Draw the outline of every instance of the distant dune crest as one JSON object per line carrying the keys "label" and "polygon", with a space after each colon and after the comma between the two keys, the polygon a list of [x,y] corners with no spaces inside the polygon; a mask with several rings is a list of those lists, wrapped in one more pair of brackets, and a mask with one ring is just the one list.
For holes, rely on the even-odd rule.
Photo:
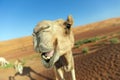
{"label": "distant dune crest", "polygon": [[110,19],[102,21],[89,24],[82,26],[77,26],[77,27],[73,29],[74,33],[76,34],[87,31],[92,30],[101,29],[102,28],[113,27],[117,26],[116,27],[120,26],[120,18],[113,18],[111,19]]}

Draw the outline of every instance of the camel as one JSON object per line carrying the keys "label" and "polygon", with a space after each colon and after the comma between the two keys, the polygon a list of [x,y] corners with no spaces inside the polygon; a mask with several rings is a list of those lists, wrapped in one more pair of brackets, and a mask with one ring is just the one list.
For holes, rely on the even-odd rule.
{"label": "camel", "polygon": [[64,71],[67,72],[71,72],[72,78],[72,80],[76,80],[75,76],[75,72],[74,61],[72,53],[72,49],[74,45],[74,38],[73,33],[71,29],[71,28],[73,25],[73,20],[72,16],[68,16],[67,20],[59,19],[54,21],[46,20],[42,21],[37,24],[33,30],[33,40],[34,50],[38,53],[39,53],[41,58],[40,58],[42,63],[46,68],[50,68],[53,67],[55,71],[56,80],[60,79],[58,77],[58,75],[61,79],[59,80],[65,80],[64,75]]}
{"label": "camel", "polygon": [[10,63],[3,57],[0,57],[0,65],[3,67],[7,65],[8,64]]}
{"label": "camel", "polygon": [[16,71],[17,72],[20,74],[24,73],[23,72],[23,62],[20,60],[18,59],[15,61],[14,68]]}

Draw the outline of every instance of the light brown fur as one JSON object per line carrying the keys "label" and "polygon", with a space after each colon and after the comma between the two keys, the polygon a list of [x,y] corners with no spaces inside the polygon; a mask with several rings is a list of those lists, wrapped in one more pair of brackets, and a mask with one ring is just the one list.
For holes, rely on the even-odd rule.
{"label": "light brown fur", "polygon": [[[74,62],[72,53],[72,49],[74,45],[74,38],[71,28],[73,24],[73,21],[72,16],[68,16],[67,20],[65,21],[61,19],[54,21],[43,21],[37,24],[33,31],[33,40],[34,48],[36,52],[40,53],[41,57],[41,61],[45,67],[49,68],[53,66],[54,66],[56,78],[56,80],[58,80],[58,75],[59,73],[59,77],[63,80],[65,80],[64,75],[64,71],[70,71],[72,75],[72,80],[76,80],[75,75]],[[51,53],[54,52],[52,55],[52,58],[50,55],[46,57],[46,55]],[[49,58],[47,59],[44,58]]]}
{"label": "light brown fur", "polygon": [[17,72],[21,74],[23,73],[23,62],[21,60],[17,59],[14,64],[14,67],[16,71]]}

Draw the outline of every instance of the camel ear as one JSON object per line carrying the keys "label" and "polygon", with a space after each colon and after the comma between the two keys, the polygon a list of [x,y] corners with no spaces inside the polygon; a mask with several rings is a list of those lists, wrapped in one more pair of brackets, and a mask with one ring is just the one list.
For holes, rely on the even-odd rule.
{"label": "camel ear", "polygon": [[65,22],[65,25],[66,33],[70,33],[70,30],[72,26],[74,21],[73,20],[72,16],[70,14]]}

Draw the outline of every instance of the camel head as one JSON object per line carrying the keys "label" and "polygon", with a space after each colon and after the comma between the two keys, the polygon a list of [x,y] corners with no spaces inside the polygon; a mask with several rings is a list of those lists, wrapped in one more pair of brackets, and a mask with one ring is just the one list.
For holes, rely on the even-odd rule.
{"label": "camel head", "polygon": [[33,42],[34,48],[36,52],[40,53],[42,63],[43,63],[45,67],[49,68],[53,66],[55,62],[59,59],[59,57],[63,55],[72,48],[74,44],[74,40],[73,35],[71,28],[73,24],[73,20],[72,16],[68,16],[67,20],[63,20],[61,19],[53,21],[46,20],[38,23],[33,30]]}

